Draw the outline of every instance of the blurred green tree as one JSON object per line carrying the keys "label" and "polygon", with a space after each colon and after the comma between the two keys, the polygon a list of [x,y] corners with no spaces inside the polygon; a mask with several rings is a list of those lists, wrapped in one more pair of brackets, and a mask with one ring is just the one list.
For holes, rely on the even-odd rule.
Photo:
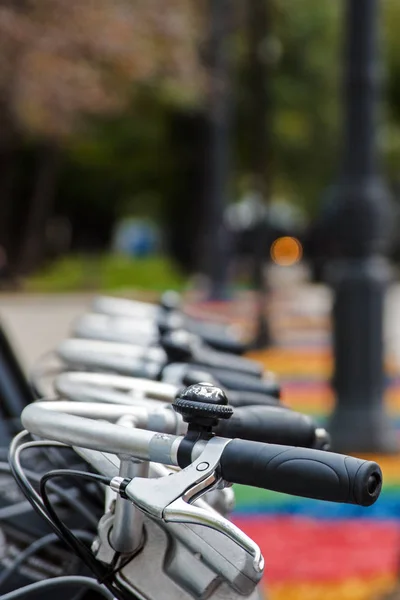
{"label": "blurred green tree", "polygon": [[[261,51],[265,53],[269,76],[269,112],[266,116],[269,126],[268,164],[264,168],[269,174],[272,195],[282,196],[299,205],[311,216],[317,213],[323,192],[337,172],[339,156],[338,151],[341,132],[341,93],[342,51],[341,18],[345,3],[316,0],[266,0],[269,8],[269,28]],[[383,164],[392,185],[399,189],[400,136],[400,40],[398,33],[400,22],[400,3],[396,0],[385,0],[382,4],[385,80],[381,126],[381,139]],[[253,107],[249,94],[250,90],[247,80],[250,71],[241,36],[238,42],[237,127],[237,169],[240,182],[244,175],[251,173],[252,139],[246,124],[251,123]]]}
{"label": "blurred green tree", "polygon": [[[259,52],[263,53],[266,74],[270,79],[268,87],[268,111],[265,115],[269,140],[265,169],[269,182],[269,195],[282,196],[306,209],[309,215],[316,211],[320,198],[320,194],[329,178],[335,163],[338,133],[338,87],[340,72],[339,33],[339,14],[343,3],[317,0],[266,0],[268,4],[268,29]],[[237,89],[238,102],[237,149],[240,176],[252,173],[251,163],[254,162],[252,137],[247,134],[253,119],[254,104],[250,95],[248,55],[239,40],[239,73]]]}
{"label": "blurred green tree", "polygon": [[[19,0],[0,1],[0,108],[3,116],[0,139],[0,244],[5,246],[16,267],[27,271],[42,260],[47,217],[53,212],[75,223],[72,238],[74,247],[107,243],[113,221],[124,213],[149,214],[160,220],[173,235],[170,247],[191,270],[198,247],[193,241],[192,226],[201,221],[205,163],[207,144],[204,133],[207,124],[206,105],[201,96],[207,81],[199,60],[199,49],[203,49],[206,13],[204,4],[186,0]],[[344,3],[325,0],[265,0],[268,5],[268,30],[259,50],[265,57],[268,75],[268,105],[263,124],[269,136],[265,165],[271,196],[282,196],[304,208],[310,216],[317,212],[323,191],[336,174],[340,131],[341,13]],[[237,194],[242,181],[252,173],[256,150],[250,131],[255,131],[254,104],[251,96],[248,29],[245,22],[247,2],[238,2],[237,26],[232,45],[236,76],[234,106],[236,123],[233,140],[235,152],[232,195]],[[400,21],[399,0],[384,0],[383,6],[387,83],[382,141],[386,168],[391,182],[397,185],[400,154],[400,39],[397,32]],[[179,231],[179,221],[185,218],[189,225]]]}
{"label": "blurred green tree", "polygon": [[[201,87],[201,74],[198,69],[197,48],[198,14],[190,0],[147,0],[143,2],[126,0],[3,0],[0,5],[0,106],[3,118],[0,134],[0,191],[1,197],[0,224],[0,241],[16,268],[27,272],[42,259],[46,222],[50,213],[60,161],[59,152],[77,135],[84,139],[88,132],[85,128],[85,117],[119,114],[131,104],[132,84],[156,83],[160,92],[170,97],[182,89],[190,99]],[[34,161],[30,180],[24,189],[18,189],[16,177],[22,168],[22,159],[32,157],[32,148]],[[14,245],[11,240],[22,237],[22,244]],[[21,210],[14,210],[17,203]]]}

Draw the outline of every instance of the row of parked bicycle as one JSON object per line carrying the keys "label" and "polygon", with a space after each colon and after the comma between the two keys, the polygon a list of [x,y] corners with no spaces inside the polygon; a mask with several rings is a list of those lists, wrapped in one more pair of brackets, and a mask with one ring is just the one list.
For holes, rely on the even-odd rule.
{"label": "row of parked bicycle", "polygon": [[309,416],[293,411],[282,403],[279,382],[258,363],[245,357],[246,347],[236,336],[232,327],[187,316],[176,293],[164,293],[158,305],[107,297],[95,298],[88,312],[71,325],[71,336],[53,348],[57,369],[42,361],[34,370],[31,381],[36,399],[22,410],[20,427],[0,465],[0,598],[7,600],[41,598],[80,599],[104,597],[128,600],[227,600],[264,598],[261,582],[265,568],[268,583],[268,570],[258,545],[229,519],[234,509],[234,483],[312,498],[368,506],[378,500],[383,478],[377,463],[329,452],[329,434]]}

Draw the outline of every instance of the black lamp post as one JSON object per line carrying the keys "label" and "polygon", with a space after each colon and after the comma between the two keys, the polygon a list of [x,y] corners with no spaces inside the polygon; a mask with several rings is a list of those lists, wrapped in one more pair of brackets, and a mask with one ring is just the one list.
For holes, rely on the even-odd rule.
{"label": "black lamp post", "polygon": [[229,294],[228,288],[229,270],[229,248],[228,233],[224,223],[226,207],[228,203],[228,196],[230,172],[229,163],[231,96],[229,81],[229,47],[232,12],[232,0],[210,0],[209,5],[210,31],[208,62],[209,75],[208,79],[209,151],[207,163],[207,181],[205,203],[206,210],[205,229],[203,238],[204,250],[206,261],[206,269],[210,283],[209,296],[211,300],[225,300]]}
{"label": "black lamp post", "polygon": [[336,396],[336,406],[329,425],[334,449],[343,452],[390,452],[396,449],[396,439],[384,406],[385,377],[384,372],[383,319],[385,290],[389,282],[390,272],[384,254],[390,231],[391,217],[391,199],[387,188],[380,174],[377,138],[377,123],[381,77],[378,46],[379,40],[379,0],[346,0],[345,31],[344,130],[343,164],[339,182],[332,189],[325,207],[325,224],[335,247],[336,260],[331,260],[327,270],[327,276],[334,290],[333,329],[335,368],[333,385]]}
{"label": "black lamp post", "polygon": [[[247,4],[248,18],[248,46],[249,50],[248,65],[248,86],[250,94],[249,133],[250,168],[253,175],[253,184],[254,190],[262,201],[268,201],[270,194],[270,172],[269,165],[271,160],[270,145],[270,104],[269,81],[270,73],[266,48],[267,37],[269,30],[269,17],[268,4],[266,0],[248,0]],[[255,349],[263,349],[271,345],[271,335],[266,313],[266,308],[268,301],[268,288],[265,274],[266,250],[269,246],[270,233],[267,206],[262,204],[258,209],[259,216],[255,219],[254,230],[253,261],[253,284],[256,294],[256,326],[254,344]]]}

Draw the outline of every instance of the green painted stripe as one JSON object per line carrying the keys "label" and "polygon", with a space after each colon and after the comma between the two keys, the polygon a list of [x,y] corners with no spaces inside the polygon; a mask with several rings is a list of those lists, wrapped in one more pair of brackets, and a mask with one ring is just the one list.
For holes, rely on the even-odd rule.
{"label": "green painted stripe", "polygon": [[260,502],[265,503],[271,502],[272,503],[286,503],[289,501],[293,502],[293,497],[273,491],[250,487],[239,485],[235,485],[234,488],[236,500],[236,504],[259,504]]}
{"label": "green painted stripe", "polygon": [[[235,485],[234,488],[237,505],[253,505],[273,503],[274,504],[284,504],[296,502],[300,503],[309,500],[299,497],[294,497],[286,494],[275,492],[270,490],[266,490],[239,485]],[[400,495],[400,479],[397,484],[390,482],[385,484],[383,490],[384,497]]]}

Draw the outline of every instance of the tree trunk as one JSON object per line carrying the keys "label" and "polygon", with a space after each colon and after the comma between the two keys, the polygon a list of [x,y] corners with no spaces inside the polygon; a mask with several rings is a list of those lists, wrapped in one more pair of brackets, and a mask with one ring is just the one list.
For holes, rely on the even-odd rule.
{"label": "tree trunk", "polygon": [[12,228],[12,212],[14,196],[14,187],[16,178],[17,164],[17,153],[13,147],[0,148],[0,245],[9,259],[12,252],[13,233]]}
{"label": "tree trunk", "polygon": [[270,73],[267,52],[267,41],[270,31],[270,18],[267,0],[248,0],[248,88],[250,96],[249,111],[249,138],[250,145],[249,149],[251,173],[254,179],[253,184],[257,191],[267,200],[270,194],[271,178],[270,164],[271,160],[270,146],[271,124]]}
{"label": "tree trunk", "polygon": [[51,144],[46,144],[39,150],[38,157],[38,164],[32,197],[29,206],[24,234],[22,239],[18,270],[22,274],[26,274],[37,268],[41,264],[45,257],[46,226],[49,218],[52,212],[54,197],[60,161],[60,155],[57,147]]}
{"label": "tree trunk", "polygon": [[18,175],[20,152],[20,140],[18,134],[13,125],[8,105],[5,99],[0,99],[0,113],[2,116],[2,126],[0,132],[0,276],[3,282],[12,278],[13,270],[12,266],[15,255],[16,242],[18,235],[15,229],[15,217],[18,201],[19,176]]}
{"label": "tree trunk", "polygon": [[204,207],[205,211],[205,224],[202,242],[202,250],[204,269],[210,283],[209,299],[216,300],[224,299],[228,296],[229,268],[230,261],[228,233],[225,226],[225,212],[228,205],[231,170],[230,157],[232,102],[230,45],[232,32],[234,3],[230,0],[209,0],[209,9],[208,70],[208,99],[207,103],[208,117],[208,155],[205,159],[206,183]]}
{"label": "tree trunk", "polygon": [[[252,183],[253,191],[257,193],[264,202],[269,202],[271,193],[271,172],[270,168],[271,156],[270,133],[271,135],[270,94],[269,79],[270,75],[266,53],[266,43],[270,30],[269,8],[266,0],[248,0],[248,87],[250,95],[249,112],[250,170],[252,177]],[[272,341],[266,313],[269,292],[264,270],[266,250],[270,237],[268,221],[264,219],[257,226],[254,232],[253,263],[253,283],[256,294],[256,314],[257,322],[254,346],[260,350],[270,345]]]}

